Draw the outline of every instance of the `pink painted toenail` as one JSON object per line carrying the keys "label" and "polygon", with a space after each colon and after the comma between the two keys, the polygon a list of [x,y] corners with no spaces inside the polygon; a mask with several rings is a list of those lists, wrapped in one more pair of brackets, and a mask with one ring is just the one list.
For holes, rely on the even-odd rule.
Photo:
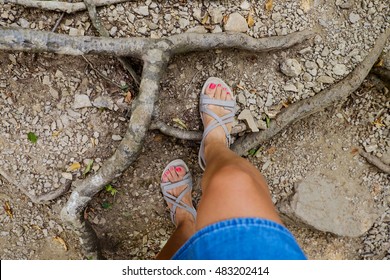
{"label": "pink painted toenail", "polygon": [[210,89],[215,89],[216,85],[213,83],[212,82],[209,86]]}
{"label": "pink painted toenail", "polygon": [[176,171],[179,172],[182,170],[181,167],[176,167]]}
{"label": "pink painted toenail", "polygon": [[224,87],[223,90],[227,90],[228,89]]}
{"label": "pink painted toenail", "polygon": [[221,84],[216,85],[219,87],[221,87]]}
{"label": "pink painted toenail", "polygon": [[230,92],[225,93],[228,94],[230,94]]}

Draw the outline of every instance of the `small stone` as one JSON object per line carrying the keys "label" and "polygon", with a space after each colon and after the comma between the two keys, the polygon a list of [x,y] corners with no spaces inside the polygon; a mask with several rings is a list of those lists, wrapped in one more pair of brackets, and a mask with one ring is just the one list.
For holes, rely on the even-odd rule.
{"label": "small stone", "polygon": [[291,84],[285,84],[287,85],[283,86],[283,88],[285,91],[298,92],[298,90],[295,85]]}
{"label": "small stone", "polygon": [[185,32],[188,33],[193,33],[204,34],[208,33],[207,29],[203,26],[196,26],[191,28],[190,28]]}
{"label": "small stone", "polygon": [[325,57],[329,55],[330,52],[328,47],[326,47],[322,50],[321,55],[321,56]]}
{"label": "small stone", "polygon": [[75,97],[74,104],[73,102],[73,107],[74,109],[78,109],[86,107],[92,107],[92,105],[88,96],[83,94],[76,94]]}
{"label": "small stone", "polygon": [[50,84],[50,77],[46,75],[43,77],[42,83],[45,85],[46,85],[50,86],[51,82]]}
{"label": "small stone", "polygon": [[212,33],[219,33],[223,32],[223,31],[220,25],[216,25],[214,29],[213,28]]}
{"label": "small stone", "polygon": [[136,13],[143,16],[148,16],[149,14],[149,10],[148,6],[140,6],[134,9],[135,14]]}
{"label": "small stone", "polygon": [[244,109],[238,116],[239,121],[240,120],[244,120],[247,124],[249,128],[250,128],[252,132],[258,132],[259,130],[255,122],[252,114],[248,109]]}
{"label": "small stone", "polygon": [[57,90],[51,87],[50,87],[49,91],[51,96],[55,99],[58,99],[59,98],[59,94]]}
{"label": "small stone", "polygon": [[267,107],[272,106],[273,104],[273,95],[269,93],[268,92],[267,99],[265,105]]}
{"label": "small stone", "polygon": [[336,0],[336,5],[343,9],[348,9],[353,7],[354,0]]}
{"label": "small stone", "polygon": [[113,110],[114,103],[112,99],[110,97],[106,96],[99,96],[92,102],[93,106],[97,107],[98,108],[106,108],[110,110]]}
{"label": "small stone", "polygon": [[118,30],[116,26],[113,26],[110,30],[109,32],[111,36],[115,36],[117,32],[117,30]]}
{"label": "small stone", "polygon": [[69,30],[69,35],[72,36],[84,36],[84,30],[70,27]]}
{"label": "small stone", "polygon": [[162,235],[166,235],[166,230],[162,228],[160,230],[159,228],[159,233]]}
{"label": "small stone", "polygon": [[123,138],[119,135],[112,135],[112,140],[117,141],[121,141],[122,139]]}
{"label": "small stone", "polygon": [[22,18],[20,18],[19,21],[21,27],[24,28],[29,28],[30,26],[29,20],[28,22],[26,19]]}
{"label": "small stone", "polygon": [[271,19],[276,22],[280,21],[282,18],[281,14],[276,12],[271,15]]}
{"label": "small stone", "polygon": [[336,64],[333,68],[332,70],[334,74],[341,76],[345,74],[347,71],[347,69],[345,65],[343,64]]}
{"label": "small stone", "polygon": [[373,152],[377,150],[378,146],[379,145],[375,144],[373,145],[369,145],[364,147],[367,153],[369,153]]}
{"label": "small stone", "polygon": [[259,129],[263,130],[267,129],[267,125],[266,122],[260,119],[260,120],[257,121],[256,124]]}
{"label": "small stone", "polygon": [[304,81],[309,82],[312,80],[312,76],[308,73],[304,73],[302,77]]}
{"label": "small stone", "polygon": [[223,18],[223,14],[221,9],[219,8],[211,8],[210,7],[209,12],[211,19],[211,23],[213,24],[217,24],[221,22]]}
{"label": "small stone", "polygon": [[240,4],[240,8],[243,10],[250,10],[251,4],[247,1],[246,0],[244,1]]}
{"label": "small stone", "polygon": [[63,178],[67,179],[68,180],[72,180],[73,178],[71,173],[66,172],[62,172],[61,174]]}
{"label": "small stone", "polygon": [[359,21],[360,19],[360,18],[359,14],[357,14],[353,12],[351,13],[350,13],[349,17],[349,21],[353,24]]}
{"label": "small stone", "polygon": [[321,76],[319,77],[318,77],[317,81],[325,84],[332,84],[334,83],[334,79],[332,77],[326,76]]}
{"label": "small stone", "polygon": [[225,31],[242,32],[247,32],[248,28],[247,22],[246,21],[244,17],[238,13],[233,13],[231,14],[230,14],[226,23],[224,27],[225,29]]}
{"label": "small stone", "polygon": [[300,63],[295,59],[286,59],[282,61],[280,65],[281,72],[287,76],[291,77],[295,77],[299,75],[301,72],[301,68],[302,70]]}
{"label": "small stone", "polygon": [[184,18],[180,18],[179,21],[180,28],[183,29],[187,28],[187,27],[190,23],[188,19]]}
{"label": "small stone", "polygon": [[244,104],[242,105],[246,105],[246,99],[245,95],[241,92],[242,93],[239,93],[237,98],[239,103]]}

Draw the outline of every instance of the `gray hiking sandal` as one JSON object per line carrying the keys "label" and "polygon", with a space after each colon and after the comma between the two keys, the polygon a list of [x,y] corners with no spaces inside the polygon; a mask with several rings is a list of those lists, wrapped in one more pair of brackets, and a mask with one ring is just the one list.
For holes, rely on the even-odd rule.
{"label": "gray hiking sandal", "polygon": [[[189,192],[191,193],[192,189],[192,179],[191,174],[188,167],[182,159],[177,159],[170,162],[165,168],[161,176],[161,185],[160,183],[162,193],[164,198],[166,202],[172,204],[172,208],[170,210],[170,214],[172,222],[176,225],[175,221],[176,211],[177,207],[184,209],[192,214],[195,220],[196,220],[197,213],[194,207],[188,205],[182,202],[182,198]],[[182,180],[174,183],[170,182],[163,182],[163,176],[168,169],[172,167],[181,166],[185,168],[186,173]],[[178,197],[176,197],[167,192],[173,189],[185,185],[186,185],[185,189],[182,191]]]}
{"label": "gray hiking sandal", "polygon": [[[206,165],[204,154],[204,141],[207,135],[214,129],[220,126],[223,128],[225,133],[227,142],[227,146],[230,147],[232,140],[229,132],[227,128],[226,124],[233,123],[234,118],[236,111],[236,103],[235,98],[232,91],[228,85],[222,80],[218,78],[214,77],[210,77],[205,83],[203,87],[201,92],[200,97],[199,109],[202,121],[204,125],[203,113],[207,114],[215,120],[212,120],[204,131],[200,147],[198,158],[200,167],[204,170]],[[224,87],[228,89],[232,96],[232,100],[217,100],[208,96],[205,92],[207,88],[211,83],[220,84]],[[220,117],[208,108],[207,105],[212,105],[221,106],[230,112],[225,115]]]}

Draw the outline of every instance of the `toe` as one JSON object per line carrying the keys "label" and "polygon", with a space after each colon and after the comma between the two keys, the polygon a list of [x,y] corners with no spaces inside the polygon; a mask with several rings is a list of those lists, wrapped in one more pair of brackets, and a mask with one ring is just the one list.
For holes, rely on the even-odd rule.
{"label": "toe", "polygon": [[162,177],[162,182],[165,183],[169,181],[167,175],[164,173]]}
{"label": "toe", "polygon": [[221,100],[226,100],[227,92],[227,88],[223,87],[221,93]]}
{"label": "toe", "polygon": [[182,179],[186,173],[186,171],[184,167],[182,166],[176,166],[175,168],[176,172],[178,175],[179,179]]}
{"label": "toe", "polygon": [[179,181],[179,177],[175,169],[175,167],[171,166],[169,169],[170,173],[172,176],[173,182],[175,182]]}
{"label": "toe", "polygon": [[214,96],[216,89],[216,84],[214,83],[210,83],[206,88],[206,94],[210,96],[210,97],[214,97]]}
{"label": "toe", "polygon": [[226,96],[226,100],[232,100],[233,98],[232,97],[232,93],[228,90],[230,89],[227,89]]}
{"label": "toe", "polygon": [[222,88],[221,84],[218,84],[216,88],[216,90],[214,96],[215,99],[221,99]]}

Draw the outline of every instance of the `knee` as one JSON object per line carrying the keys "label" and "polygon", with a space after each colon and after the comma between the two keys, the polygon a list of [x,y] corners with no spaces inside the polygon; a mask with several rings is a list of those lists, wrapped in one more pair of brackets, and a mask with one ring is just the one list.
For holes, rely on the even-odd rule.
{"label": "knee", "polygon": [[[217,170],[213,174],[209,179],[207,183],[209,185],[213,185],[213,187],[217,187],[226,188],[230,186],[234,187],[243,186],[248,186],[252,185],[256,183],[253,177],[249,171],[245,169],[245,167],[238,164],[228,164]],[[202,184],[203,185],[203,181]]]}

